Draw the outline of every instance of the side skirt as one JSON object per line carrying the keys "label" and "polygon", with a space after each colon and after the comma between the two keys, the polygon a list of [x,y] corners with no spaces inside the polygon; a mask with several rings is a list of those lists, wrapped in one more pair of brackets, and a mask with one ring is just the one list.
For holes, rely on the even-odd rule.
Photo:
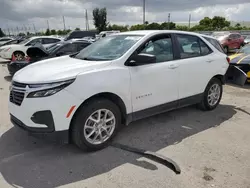
{"label": "side skirt", "polygon": [[132,122],[135,121],[159,114],[170,111],[176,109],[188,106],[199,103],[202,99],[203,97],[203,93],[201,93],[193,96],[178,100],[160,105],[146,109],[131,113],[127,115],[127,119],[126,124],[127,125]]}

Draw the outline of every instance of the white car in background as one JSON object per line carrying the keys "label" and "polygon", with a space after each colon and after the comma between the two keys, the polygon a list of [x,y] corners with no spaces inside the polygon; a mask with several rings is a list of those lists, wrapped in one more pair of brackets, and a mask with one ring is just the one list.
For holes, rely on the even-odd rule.
{"label": "white car in background", "polygon": [[13,38],[9,37],[4,37],[0,38],[0,45],[1,45],[11,40],[13,40]]}
{"label": "white car in background", "polygon": [[43,36],[36,36],[27,39],[18,44],[7,45],[0,48],[0,57],[6,59],[12,59],[13,54],[14,55],[16,60],[22,60],[27,56],[26,52],[29,47],[34,45],[37,44],[42,44],[45,48],[50,46],[55,43],[59,42],[63,39],[57,38],[59,37]]}

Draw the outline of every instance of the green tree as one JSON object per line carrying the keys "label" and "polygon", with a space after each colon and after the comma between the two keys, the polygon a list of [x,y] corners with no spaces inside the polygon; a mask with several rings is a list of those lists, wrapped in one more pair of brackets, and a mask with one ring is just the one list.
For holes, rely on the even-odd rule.
{"label": "green tree", "polygon": [[235,24],[234,29],[237,30],[242,30],[243,28],[240,23],[236,23],[238,24]]}
{"label": "green tree", "polygon": [[107,30],[111,31],[112,30],[118,30],[123,32],[124,31],[128,31],[129,26],[128,25],[122,26],[124,25],[118,25],[114,24],[112,25],[108,25]]}
{"label": "green tree", "polygon": [[208,17],[204,17],[201,21],[200,19],[199,25],[203,26],[204,28],[208,28],[212,26],[212,19],[211,19]]}
{"label": "green tree", "polygon": [[137,25],[132,25],[130,28],[131,31],[136,30],[144,30],[145,26],[142,24],[135,24]]}
{"label": "green tree", "polygon": [[55,31],[54,29],[50,31],[51,36],[52,35],[56,35],[57,34],[56,29]]}
{"label": "green tree", "polygon": [[171,30],[176,28],[176,24],[172,22],[167,23],[169,22],[166,22],[162,23],[159,29],[167,30],[170,29]]}
{"label": "green tree", "polygon": [[217,30],[221,30],[225,28],[230,26],[230,22],[226,20],[226,18],[218,16],[214,16],[212,19],[212,25],[213,29]]}
{"label": "green tree", "polygon": [[0,27],[0,37],[6,36],[5,35]]}
{"label": "green tree", "polygon": [[59,35],[63,35],[63,31],[62,30],[58,30],[57,33]]}
{"label": "green tree", "polygon": [[99,32],[106,30],[106,29],[109,24],[107,21],[107,12],[106,8],[100,8],[102,9],[96,8],[93,11],[93,15],[94,25]]}
{"label": "green tree", "polygon": [[154,23],[151,23],[147,25],[145,25],[145,29],[148,30],[157,30],[161,29],[161,25],[157,23],[153,22]]}
{"label": "green tree", "polygon": [[75,28],[75,31],[80,31],[80,28],[76,27],[78,28]]}
{"label": "green tree", "polygon": [[188,26],[177,25],[175,29],[178,30],[184,31],[188,31],[189,30]]}
{"label": "green tree", "polygon": [[51,33],[49,29],[47,29],[45,33],[46,36],[49,36]]}

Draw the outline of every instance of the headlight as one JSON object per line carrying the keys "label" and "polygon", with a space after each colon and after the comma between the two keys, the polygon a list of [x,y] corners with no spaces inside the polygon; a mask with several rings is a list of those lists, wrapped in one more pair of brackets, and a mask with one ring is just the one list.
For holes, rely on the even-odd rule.
{"label": "headlight", "polygon": [[72,83],[73,83],[75,79],[73,79],[69,80],[55,83],[45,84],[35,84],[29,85],[30,90],[31,89],[34,89],[35,91],[30,92],[27,97],[28,98],[46,97],[49,96],[53,95],[68,86]]}

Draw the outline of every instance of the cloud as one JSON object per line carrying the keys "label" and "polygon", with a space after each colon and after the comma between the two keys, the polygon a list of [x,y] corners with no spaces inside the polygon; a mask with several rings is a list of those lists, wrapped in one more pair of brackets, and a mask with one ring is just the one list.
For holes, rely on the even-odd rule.
{"label": "cloud", "polygon": [[[10,28],[14,29],[18,27],[19,30],[24,30],[24,26],[32,30],[34,24],[37,29],[45,30],[47,27],[47,19],[49,22],[50,28],[61,29],[63,28],[62,16],[65,16],[67,28],[72,27],[70,28],[80,27],[84,29],[85,25],[85,10],[87,9],[89,13],[89,24],[93,29],[92,10],[96,7],[106,7],[108,12],[108,18],[109,22],[119,24],[128,24],[128,25],[140,23],[142,22],[142,0],[125,0],[121,1],[115,0],[1,0],[0,7],[0,27],[5,28]],[[180,22],[186,22],[190,13],[192,14],[192,21],[198,21],[205,16],[212,16],[217,15],[224,16],[231,20],[240,21],[250,21],[248,14],[250,10],[250,5],[249,0],[181,0],[176,1],[166,0],[146,0],[146,20],[150,22],[156,21],[157,22],[162,22],[167,21],[168,13],[171,12],[171,21]]]}

